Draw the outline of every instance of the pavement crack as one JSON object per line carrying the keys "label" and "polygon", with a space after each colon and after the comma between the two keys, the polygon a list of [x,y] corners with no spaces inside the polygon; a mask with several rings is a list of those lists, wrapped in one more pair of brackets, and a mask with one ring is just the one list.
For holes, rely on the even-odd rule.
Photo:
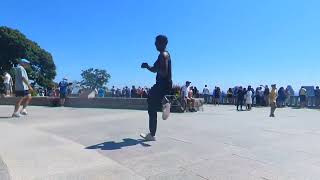
{"label": "pavement crack", "polygon": [[172,137],[168,137],[168,138],[176,141],[181,142],[188,144],[192,144],[192,142],[180,139]]}
{"label": "pavement crack", "polygon": [[231,155],[244,159],[253,161],[266,165],[270,165],[268,163],[261,161],[257,159],[252,158],[244,156],[242,156],[234,153]]}

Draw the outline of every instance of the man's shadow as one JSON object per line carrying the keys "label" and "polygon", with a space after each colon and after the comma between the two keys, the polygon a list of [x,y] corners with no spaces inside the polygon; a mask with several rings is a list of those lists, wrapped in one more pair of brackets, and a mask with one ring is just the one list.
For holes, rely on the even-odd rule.
{"label": "man's shadow", "polygon": [[98,144],[91,146],[86,147],[85,149],[92,149],[109,150],[116,150],[124,148],[122,147],[134,146],[139,144],[144,147],[150,147],[151,145],[145,143],[146,141],[142,139],[136,139],[126,138],[121,142],[117,142],[111,141]]}
{"label": "man's shadow", "polygon": [[12,118],[12,116],[0,116],[0,119],[8,119]]}

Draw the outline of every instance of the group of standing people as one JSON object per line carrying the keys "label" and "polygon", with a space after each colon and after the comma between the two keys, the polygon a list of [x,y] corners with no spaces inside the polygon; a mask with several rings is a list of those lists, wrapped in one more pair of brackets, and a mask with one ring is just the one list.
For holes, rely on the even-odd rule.
{"label": "group of standing people", "polygon": [[116,97],[133,98],[147,98],[150,90],[150,88],[146,87],[143,88],[139,87],[137,88],[134,86],[133,85],[131,89],[127,86],[121,89],[119,88],[115,88],[115,86],[112,86],[111,90],[111,97]]}

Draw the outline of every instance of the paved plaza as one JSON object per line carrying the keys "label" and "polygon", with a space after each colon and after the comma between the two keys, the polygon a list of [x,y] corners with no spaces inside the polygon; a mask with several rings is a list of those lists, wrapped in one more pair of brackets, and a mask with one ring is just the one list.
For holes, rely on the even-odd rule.
{"label": "paved plaza", "polygon": [[269,108],[255,108],[250,112],[237,112],[234,106],[204,106],[204,112],[177,114],[172,114],[169,120],[158,122],[157,142],[143,142],[139,137],[140,132],[147,132],[147,115],[146,111],[104,109],[90,109],[35,107],[29,107],[29,116],[18,119],[7,118],[12,114],[12,106],[0,106],[0,179],[25,180],[149,180],[276,180],[318,180],[320,176],[320,111],[312,109],[294,109],[290,108],[278,109],[276,113],[277,118],[269,118]]}

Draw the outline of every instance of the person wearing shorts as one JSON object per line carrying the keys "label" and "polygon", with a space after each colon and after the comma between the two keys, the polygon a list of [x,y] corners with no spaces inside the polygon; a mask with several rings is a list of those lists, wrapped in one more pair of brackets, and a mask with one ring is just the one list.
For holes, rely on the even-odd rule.
{"label": "person wearing shorts", "polygon": [[[26,109],[31,100],[31,94],[30,94],[33,89],[30,85],[29,82],[28,76],[26,71],[25,68],[29,66],[30,62],[29,61],[25,59],[21,59],[18,66],[15,69],[15,91],[16,97],[20,97],[20,99],[18,99],[15,105],[14,111],[12,117],[21,117],[21,115],[26,115],[28,114]],[[21,111],[19,112],[21,105],[23,106]]]}
{"label": "person wearing shorts", "polygon": [[[168,41],[167,37],[163,35],[160,35],[156,37],[155,45],[160,54],[153,66],[149,66],[148,63],[142,63],[141,68],[144,68],[150,71],[150,72],[157,73],[156,79],[156,83],[150,90],[147,101],[148,103],[149,127],[150,133],[144,134],[140,134],[141,137],[148,141],[155,141],[155,137],[157,128],[157,111],[161,111],[162,101],[165,95],[169,95],[172,88],[171,60],[170,55],[166,48]],[[163,110],[163,118],[169,116],[170,110],[170,106],[166,106]]]}
{"label": "person wearing shorts", "polygon": [[64,106],[68,91],[68,87],[69,85],[67,81],[67,78],[63,78],[63,80],[59,83],[59,87],[60,101],[60,105],[63,106]]}

